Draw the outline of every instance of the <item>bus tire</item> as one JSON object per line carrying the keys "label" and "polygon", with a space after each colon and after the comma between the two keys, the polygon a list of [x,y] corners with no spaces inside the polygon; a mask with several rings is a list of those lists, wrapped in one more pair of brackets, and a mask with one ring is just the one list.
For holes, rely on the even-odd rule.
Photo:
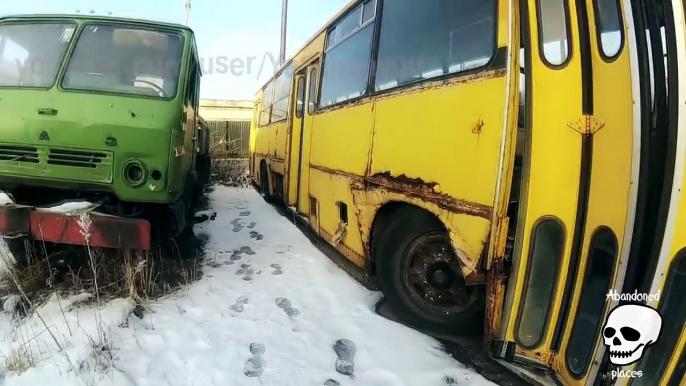
{"label": "bus tire", "polygon": [[272,197],[270,191],[269,181],[268,168],[265,162],[261,162],[260,171],[260,188],[262,195],[267,202],[272,202]]}
{"label": "bus tire", "polygon": [[[431,214],[415,207],[403,207],[393,214],[373,242],[373,254],[376,270],[382,290],[391,308],[400,320],[419,329],[450,334],[464,334],[477,332],[483,325],[485,302],[485,286],[465,286],[456,256],[450,242],[449,234],[441,223]],[[419,275],[410,273],[411,266],[416,271],[416,257],[426,255],[428,249],[448,250],[450,264],[440,260],[435,260]],[[421,297],[421,292],[427,293],[427,286],[433,289],[434,299],[445,300],[447,286],[451,290],[450,299],[460,299],[451,308],[431,307],[425,297]],[[422,277],[423,286],[410,285],[417,277]],[[422,261],[431,261],[429,257]],[[447,313],[440,311],[448,309]]]}

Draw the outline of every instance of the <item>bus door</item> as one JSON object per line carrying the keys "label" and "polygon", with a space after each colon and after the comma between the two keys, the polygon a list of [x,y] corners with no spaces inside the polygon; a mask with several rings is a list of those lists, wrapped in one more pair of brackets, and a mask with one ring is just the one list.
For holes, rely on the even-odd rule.
{"label": "bus door", "polygon": [[297,70],[295,79],[296,85],[296,102],[294,106],[292,132],[290,143],[289,171],[289,197],[295,197],[295,206],[298,213],[305,215],[309,214],[309,160],[311,137],[312,118],[315,108],[319,59],[317,58]]}
{"label": "bus door", "polygon": [[[652,217],[647,215],[646,225],[641,229],[647,236],[642,240],[641,250],[645,256],[632,256],[628,263],[632,264],[638,262],[635,276],[639,278],[629,290],[635,289],[639,292],[658,296],[647,302],[648,306],[657,309],[661,317],[660,331],[656,341],[643,350],[641,357],[637,361],[620,369],[635,376],[618,379],[617,385],[645,386],[674,386],[686,384],[686,303],[683,299],[683,294],[686,290],[686,195],[683,191],[686,175],[686,85],[686,29],[684,5],[681,0],[635,0],[636,9],[637,29],[643,32],[643,51],[649,57],[641,67],[646,79],[645,84],[652,89],[642,94],[651,110],[646,136],[651,142],[651,159],[649,175],[645,182],[649,187],[660,187],[660,191],[649,197],[647,214],[654,213]],[[644,331],[648,336],[654,331]]]}
{"label": "bus door", "polygon": [[613,288],[621,289],[626,265],[619,263],[626,237],[630,237],[636,189],[632,183],[639,168],[634,164],[638,157],[635,137],[631,64],[625,34],[627,12],[621,0],[521,0],[525,85],[522,172],[512,264],[500,333],[502,347],[497,355],[509,361],[553,370],[556,378],[566,385],[581,385],[593,381],[603,354],[601,327],[609,308],[605,295]]}

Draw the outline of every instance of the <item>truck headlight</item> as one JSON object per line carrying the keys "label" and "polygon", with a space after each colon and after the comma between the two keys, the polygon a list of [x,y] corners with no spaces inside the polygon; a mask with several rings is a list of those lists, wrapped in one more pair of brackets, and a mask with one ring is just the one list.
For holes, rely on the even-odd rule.
{"label": "truck headlight", "polygon": [[122,175],[124,180],[126,184],[132,187],[137,187],[143,184],[147,177],[147,172],[144,165],[140,161],[136,160],[128,160],[124,166]]}

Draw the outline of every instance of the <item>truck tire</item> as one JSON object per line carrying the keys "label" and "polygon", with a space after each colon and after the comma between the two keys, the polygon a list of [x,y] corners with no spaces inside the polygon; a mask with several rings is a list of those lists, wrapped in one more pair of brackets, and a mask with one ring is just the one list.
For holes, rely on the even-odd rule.
{"label": "truck tire", "polygon": [[27,256],[25,242],[24,238],[9,238],[4,240],[10,253],[12,254],[13,260],[18,268],[26,268],[27,264]]}
{"label": "truck tire", "polygon": [[383,293],[395,314],[404,322],[419,329],[448,334],[467,334],[475,332],[482,328],[485,308],[485,286],[465,286],[459,262],[450,242],[449,234],[439,220],[430,213],[415,207],[407,206],[398,209],[385,224],[373,241],[372,252],[376,270]]}

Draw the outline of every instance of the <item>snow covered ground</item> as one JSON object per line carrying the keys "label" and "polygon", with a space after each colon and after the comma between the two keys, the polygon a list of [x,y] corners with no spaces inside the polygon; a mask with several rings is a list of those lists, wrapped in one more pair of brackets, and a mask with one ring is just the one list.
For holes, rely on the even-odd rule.
{"label": "snow covered ground", "polygon": [[[216,219],[196,226],[196,233],[208,235],[207,261],[202,279],[183,290],[151,304],[140,314],[129,299],[121,299],[98,306],[77,306],[89,293],[66,299],[55,297],[26,320],[13,321],[7,313],[0,315],[0,365],[3,369],[1,385],[128,385],[151,386],[176,385],[272,385],[279,386],[340,385],[388,386],[493,385],[472,370],[466,368],[442,351],[438,341],[377,315],[373,309],[381,294],[368,291],[329,260],[294,226],[251,189],[218,187],[211,195],[211,210],[217,212]],[[18,360],[30,361],[31,367],[19,376],[10,370]]]}

